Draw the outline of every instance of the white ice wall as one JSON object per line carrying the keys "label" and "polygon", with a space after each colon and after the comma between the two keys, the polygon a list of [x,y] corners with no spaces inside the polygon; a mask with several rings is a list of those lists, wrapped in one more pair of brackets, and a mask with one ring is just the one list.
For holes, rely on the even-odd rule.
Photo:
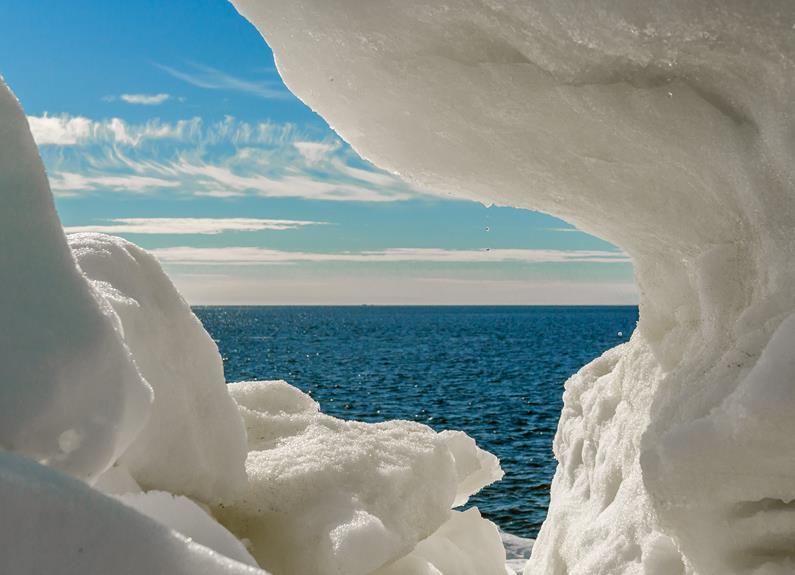
{"label": "white ice wall", "polygon": [[[789,573],[795,560],[795,460],[788,437],[795,436],[795,420],[779,414],[795,412],[791,366],[785,359],[794,345],[785,335],[770,336],[795,307],[793,178],[795,174],[795,4],[789,0],[574,1],[570,0],[372,0],[233,0],[240,12],[256,25],[274,51],[280,72],[288,86],[368,159],[415,182],[457,195],[547,211],[617,244],[633,257],[641,296],[641,322],[631,342],[598,358],[569,381],[555,449],[559,461],[549,514],[526,572],[535,574],[710,573]],[[755,367],[761,355],[767,368]]]}
{"label": "white ice wall", "polygon": [[0,449],[21,452],[82,479],[92,480],[114,462],[146,421],[151,399],[151,388],[139,374],[115,328],[112,310],[104,308],[77,268],[56,214],[46,175],[25,117],[16,99],[0,77],[0,253],[0,427]]}

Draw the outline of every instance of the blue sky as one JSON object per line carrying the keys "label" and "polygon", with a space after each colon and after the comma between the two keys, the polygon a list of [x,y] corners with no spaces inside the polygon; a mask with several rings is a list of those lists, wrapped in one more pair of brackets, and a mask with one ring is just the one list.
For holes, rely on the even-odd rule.
{"label": "blue sky", "polygon": [[0,72],[23,103],[46,167],[66,231],[99,231],[121,235],[156,253],[184,295],[193,303],[340,304],[377,303],[635,303],[631,264],[617,248],[544,214],[450,199],[409,185],[361,160],[326,124],[282,85],[269,49],[255,30],[224,0],[187,0],[118,2],[44,0],[30,1],[6,2],[0,22]]}

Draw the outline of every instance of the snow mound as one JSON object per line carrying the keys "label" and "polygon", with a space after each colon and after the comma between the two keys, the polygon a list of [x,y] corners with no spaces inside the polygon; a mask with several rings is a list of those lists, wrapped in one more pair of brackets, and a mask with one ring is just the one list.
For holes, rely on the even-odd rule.
{"label": "snow mound", "polygon": [[210,504],[232,496],[245,485],[244,463],[247,449],[244,427],[226,387],[221,358],[215,344],[152,255],[125,240],[100,234],[72,234],[67,239],[79,265],[96,290],[118,316],[122,335],[140,371],[155,391],[150,419],[120,460],[142,488],[186,494]]}
{"label": "snow mound", "polygon": [[531,0],[374,1],[338,0],[232,0],[268,41],[286,84],[369,160],[418,184],[449,194],[549,212],[621,246],[633,259],[641,295],[641,319],[631,341],[585,367],[568,382],[555,447],[559,465],[552,487],[550,511],[525,572],[535,574],[787,573],[795,566],[795,471],[793,410],[790,326],[785,320],[795,311],[795,113],[795,4],[790,0],[591,1]]}
{"label": "snow mound", "polygon": [[[502,477],[493,457],[482,452],[469,438],[436,433],[422,424],[400,421],[372,424],[337,419],[320,413],[317,404],[309,396],[281,381],[230,383],[229,388],[240,409],[247,430],[250,450],[246,464],[250,490],[235,503],[214,508],[215,515],[237,535],[251,542],[252,553],[261,565],[276,574],[302,573],[308,575],[364,575],[411,552],[420,540],[437,533],[451,516],[451,507],[456,500]],[[477,516],[481,524],[469,535],[477,540],[482,530],[496,527]],[[503,556],[484,550],[496,565],[504,564],[504,552],[498,547]]]}
{"label": "snow mound", "polygon": [[152,390],[139,374],[114,325],[113,314],[102,306],[75,264],[56,214],[46,175],[24,115],[16,99],[0,77],[0,197],[3,201],[0,217],[0,269],[2,273],[0,308],[0,447],[22,453],[82,479],[91,480],[108,468],[130,443],[147,418]]}
{"label": "snow mound", "polygon": [[3,510],[0,525],[0,541],[3,547],[3,573],[18,575],[39,574],[85,575],[121,573],[145,573],[177,575],[264,575],[262,571],[224,556],[182,535],[76,480],[54,470],[17,455],[0,452],[0,506]]}

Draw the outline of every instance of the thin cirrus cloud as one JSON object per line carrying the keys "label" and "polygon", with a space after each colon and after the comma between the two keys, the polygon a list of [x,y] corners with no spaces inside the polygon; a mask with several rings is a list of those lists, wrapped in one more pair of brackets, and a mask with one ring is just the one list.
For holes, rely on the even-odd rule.
{"label": "thin cirrus cloud", "polygon": [[308,164],[316,164],[327,158],[334,150],[338,148],[338,145],[324,142],[297,141],[292,144],[305,160]]}
{"label": "thin cirrus cloud", "polygon": [[59,172],[50,177],[50,186],[58,195],[67,197],[77,195],[88,190],[100,190],[124,191],[139,193],[177,187],[180,183],[166,179],[132,174],[124,175],[110,175],[88,176],[71,172]]}
{"label": "thin cirrus cloud", "polygon": [[172,98],[170,95],[165,93],[160,93],[158,94],[120,94],[119,99],[129,104],[151,106],[159,105]]}
{"label": "thin cirrus cloud", "polygon": [[266,219],[256,218],[117,218],[109,220],[106,224],[97,224],[65,227],[66,233],[80,233],[93,232],[115,234],[134,234],[215,235],[227,232],[249,232],[265,230],[276,231],[290,230],[312,225],[323,225],[327,222],[300,220]]}
{"label": "thin cirrus cloud", "polygon": [[382,189],[371,188],[355,183],[337,182],[317,179],[303,175],[285,175],[279,179],[256,174],[248,175],[237,174],[229,167],[216,165],[198,164],[183,161],[173,166],[178,173],[194,177],[198,181],[215,188],[220,187],[242,194],[247,191],[251,191],[262,197],[303,198],[332,201],[386,202],[408,199],[412,196],[404,192],[387,193]]}
{"label": "thin cirrus cloud", "polygon": [[169,123],[156,120],[140,123],[130,123],[118,118],[95,120],[78,116],[46,115],[28,117],[34,138],[40,146],[54,194],[69,197],[106,192],[163,193],[202,197],[227,198],[250,196],[305,199],[341,202],[394,202],[414,198],[423,193],[394,176],[364,163],[338,139],[313,140],[290,124],[254,123],[242,122],[231,117],[209,124],[196,117]]}
{"label": "thin cirrus cloud", "polygon": [[626,263],[630,261],[624,253],[599,250],[503,249],[482,250],[429,248],[394,248],[372,251],[330,253],[277,250],[259,247],[222,247],[208,248],[182,246],[154,249],[153,253],[164,263],[182,265],[210,264],[215,265],[285,264],[307,262],[388,263],[410,262],[449,263],[524,263],[531,264],[554,263]]}
{"label": "thin cirrus cloud", "polygon": [[285,90],[280,82],[264,80],[251,80],[238,77],[206,65],[191,63],[188,70],[184,69],[181,70],[173,67],[161,64],[156,64],[157,67],[173,77],[196,87],[212,90],[227,91],[249,94],[264,99],[291,99],[291,94]]}
{"label": "thin cirrus cloud", "polygon": [[60,147],[83,146],[118,145],[135,147],[146,141],[159,140],[190,141],[202,127],[202,122],[198,117],[171,123],[163,123],[156,119],[140,124],[130,124],[119,118],[112,118],[98,121],[79,116],[45,114],[41,116],[27,116],[33,138],[39,146],[56,146]]}

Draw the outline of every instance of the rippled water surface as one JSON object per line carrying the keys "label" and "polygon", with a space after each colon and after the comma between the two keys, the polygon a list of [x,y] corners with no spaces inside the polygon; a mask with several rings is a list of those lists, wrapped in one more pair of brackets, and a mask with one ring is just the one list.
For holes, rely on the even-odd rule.
{"label": "rippled water surface", "polygon": [[227,381],[282,378],[314,396],[325,412],[343,418],[373,421],[399,418],[420,421],[438,430],[460,428],[476,439],[480,446],[498,455],[505,473],[504,479],[473,497],[470,503],[505,530],[524,537],[535,537],[547,511],[549,486],[555,467],[551,446],[560,410],[564,381],[580,367],[609,348],[628,339],[637,321],[637,307],[361,307],[198,307],[194,310],[217,342],[224,360]]}

